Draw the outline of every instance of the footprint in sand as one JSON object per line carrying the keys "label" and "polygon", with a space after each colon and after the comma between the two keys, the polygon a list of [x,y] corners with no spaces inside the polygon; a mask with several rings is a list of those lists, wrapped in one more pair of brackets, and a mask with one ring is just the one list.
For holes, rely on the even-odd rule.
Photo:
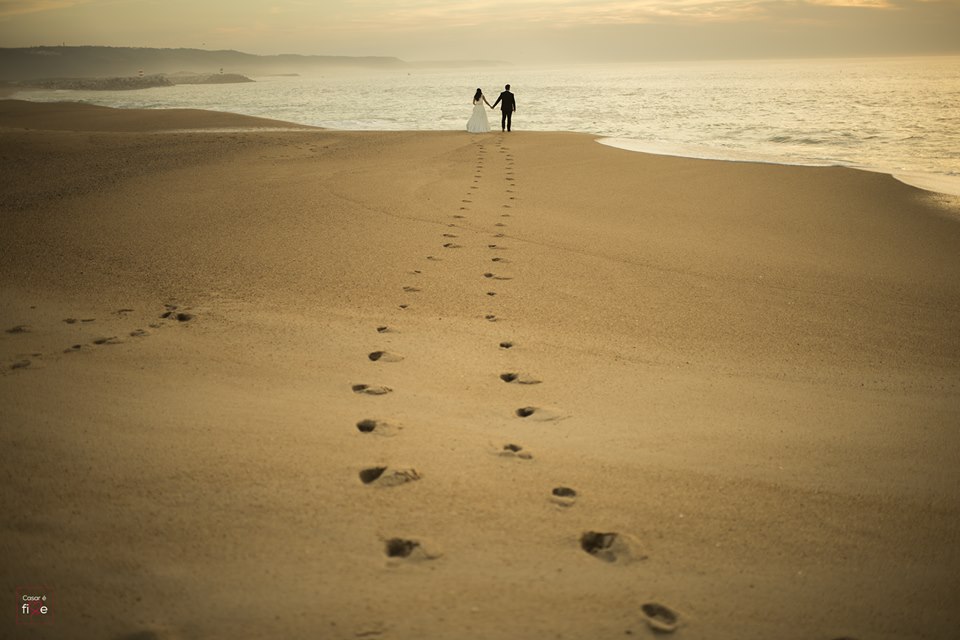
{"label": "footprint in sand", "polygon": [[459,236],[455,234],[448,233],[444,233],[443,235],[442,233],[442,237],[449,238],[458,238]]}
{"label": "footprint in sand", "polygon": [[374,351],[368,354],[368,359],[375,362],[399,362],[404,360],[404,356],[386,351]]}
{"label": "footprint in sand", "polygon": [[483,274],[484,277],[490,279],[504,281],[513,279],[512,277],[504,276],[499,276],[493,273],[488,272]]}
{"label": "footprint in sand", "polygon": [[497,293],[492,291],[485,292],[487,296],[493,297],[497,295]]}
{"label": "footprint in sand", "polygon": [[567,487],[555,487],[551,493],[551,501],[561,507],[570,507],[575,504],[577,493],[574,489]]}
{"label": "footprint in sand", "polygon": [[11,334],[18,334],[29,333],[28,325],[18,325],[6,330],[6,333]]}
{"label": "footprint in sand", "polygon": [[10,365],[10,370],[16,370],[28,368],[31,366],[32,362],[28,359],[23,359],[15,362]]}
{"label": "footprint in sand", "polygon": [[356,393],[361,394],[378,396],[379,395],[384,395],[392,392],[392,389],[388,387],[380,385],[354,384],[351,388]]}
{"label": "footprint in sand", "polygon": [[372,419],[364,419],[356,422],[356,427],[359,432],[365,434],[370,434],[390,437],[398,434],[396,433],[404,428],[401,425],[380,420]]}
{"label": "footprint in sand", "polygon": [[505,264],[511,262],[507,259],[502,257],[495,257],[490,259],[493,262],[498,262],[503,263]]}
{"label": "footprint in sand", "polygon": [[611,563],[626,564],[637,561],[645,560],[647,556],[641,552],[638,542],[631,536],[614,532],[605,532],[587,531],[580,536],[580,548],[587,553],[603,561]]}
{"label": "footprint in sand", "polygon": [[499,320],[496,315],[492,314],[488,314],[484,316],[484,319],[491,322],[495,322]]}
{"label": "footprint in sand", "polygon": [[503,381],[509,383],[514,383],[524,385],[529,385],[540,384],[542,381],[527,373],[508,372],[499,375],[499,378]]}
{"label": "footprint in sand", "polygon": [[414,551],[420,547],[419,541],[399,538],[392,538],[386,541],[385,548],[385,552],[388,557],[397,558],[408,558]]}
{"label": "footprint in sand", "polygon": [[393,487],[412,482],[417,481],[421,478],[420,474],[416,470],[411,468],[403,469],[393,469],[383,466],[377,466],[360,470],[359,477],[362,483],[366,485],[373,484],[378,487]]}
{"label": "footprint in sand", "polygon": [[164,319],[174,319],[180,322],[187,322],[193,319],[195,315],[185,312],[177,312],[173,310],[169,310],[159,316]]}
{"label": "footprint in sand", "polygon": [[504,223],[500,222],[494,224],[494,226],[499,227],[504,227],[508,226]]}
{"label": "footprint in sand", "polygon": [[641,611],[645,620],[650,628],[656,632],[667,633],[671,633],[677,629],[681,622],[679,614],[675,611],[665,605],[654,602],[646,603],[641,606]]}
{"label": "footprint in sand", "polygon": [[522,446],[515,444],[510,443],[503,445],[501,449],[496,452],[500,457],[516,458],[528,460],[533,459],[533,455],[529,452],[524,450]]}
{"label": "footprint in sand", "polygon": [[413,286],[404,286],[402,291],[409,293],[414,293],[419,292],[422,290],[418,288]]}
{"label": "footprint in sand", "polygon": [[109,337],[102,337],[97,339],[93,341],[93,344],[98,345],[112,345],[121,344],[123,340],[121,340],[115,336],[111,336]]}
{"label": "footprint in sand", "polygon": [[379,333],[386,333],[393,332],[393,330],[389,326],[384,325],[382,326],[378,326],[375,330]]}
{"label": "footprint in sand", "polygon": [[148,629],[130,633],[115,637],[114,640],[163,640],[164,637],[172,637],[167,635],[163,635]]}
{"label": "footprint in sand", "polygon": [[563,413],[556,409],[532,406],[527,406],[516,409],[514,413],[518,417],[530,421],[545,422],[562,420],[566,417]]}
{"label": "footprint in sand", "polygon": [[405,310],[405,309],[409,308],[409,304],[400,304],[399,306],[398,304],[398,308]]}
{"label": "footprint in sand", "polygon": [[422,540],[403,538],[396,537],[384,540],[384,550],[386,555],[391,561],[412,562],[420,562],[434,560],[441,557],[443,555],[434,549],[429,544]]}
{"label": "footprint in sand", "polygon": [[148,331],[141,329],[137,329],[130,332],[129,335],[131,337],[145,337],[149,335]]}
{"label": "footprint in sand", "polygon": [[499,343],[499,347],[502,349],[510,349],[514,347],[515,346],[513,342],[507,341],[503,341]]}
{"label": "footprint in sand", "polygon": [[441,261],[441,258],[440,258],[433,256],[426,256],[426,259],[432,261]]}
{"label": "footprint in sand", "polygon": [[442,245],[444,249],[445,248],[451,249],[462,248],[462,245],[461,245],[454,243],[446,243]]}

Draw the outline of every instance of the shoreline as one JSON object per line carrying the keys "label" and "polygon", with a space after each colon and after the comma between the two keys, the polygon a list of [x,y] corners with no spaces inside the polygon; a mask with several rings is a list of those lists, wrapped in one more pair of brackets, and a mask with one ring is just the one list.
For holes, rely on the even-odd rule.
{"label": "shoreline", "polygon": [[369,637],[485,639],[655,637],[650,609],[675,612],[683,637],[734,640],[792,637],[905,639],[948,636],[960,625],[950,594],[960,592],[960,553],[953,536],[960,513],[960,306],[960,227],[934,202],[888,176],[855,170],[699,160],[625,152],[576,133],[359,132],[263,129],[283,123],[214,112],[110,109],[81,104],[0,103],[0,137],[6,158],[0,217],[0,464],[7,472],[0,580],[10,585],[55,585],[59,607],[54,629],[77,638]]}
{"label": "shoreline", "polygon": [[839,163],[821,162],[786,161],[780,158],[745,152],[733,152],[729,150],[725,153],[715,149],[687,147],[657,143],[646,143],[638,139],[601,137],[597,142],[609,146],[627,151],[682,158],[733,162],[758,163],[800,167],[840,167],[890,176],[902,183],[934,194],[960,198],[960,177],[937,173],[914,171],[900,171]]}
{"label": "shoreline", "polygon": [[[600,143],[631,151],[686,158],[739,162],[754,162],[793,166],[842,166],[853,169],[887,174],[906,184],[943,196],[960,197],[960,176],[937,172],[890,169],[860,165],[839,161],[809,161],[772,154],[739,150],[703,147],[687,144],[645,141],[637,138],[610,136],[584,131],[559,131],[530,129],[529,133],[579,133],[595,137]],[[383,132],[394,131],[459,131],[460,129],[346,129],[327,127],[331,130]],[[16,91],[6,91],[0,86],[0,99],[15,97]],[[23,91],[40,91],[37,86]],[[311,126],[289,123],[293,126]],[[28,101],[18,97],[12,99]]]}

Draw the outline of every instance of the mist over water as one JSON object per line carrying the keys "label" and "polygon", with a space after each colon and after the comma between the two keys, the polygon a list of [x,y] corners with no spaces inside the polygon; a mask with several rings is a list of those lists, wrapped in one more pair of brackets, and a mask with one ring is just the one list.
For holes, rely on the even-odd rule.
{"label": "mist over water", "polygon": [[[232,85],[189,85],[124,92],[24,92],[14,97],[35,100],[81,100],[109,106],[133,108],[201,108],[247,114],[336,129],[363,130],[462,130],[471,113],[473,92],[480,86],[492,104],[505,83],[510,83],[519,105],[513,121],[515,130],[577,131],[614,139],[606,142],[626,148],[686,156],[817,165],[842,165],[900,174],[930,175],[946,191],[960,192],[960,57],[935,58],[680,63],[423,71],[256,78],[256,83]],[[490,112],[491,124],[496,128],[500,114]]]}

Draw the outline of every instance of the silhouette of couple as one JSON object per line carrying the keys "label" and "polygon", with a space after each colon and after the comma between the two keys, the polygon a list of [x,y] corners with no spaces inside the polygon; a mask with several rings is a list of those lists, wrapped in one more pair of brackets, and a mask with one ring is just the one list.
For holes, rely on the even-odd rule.
{"label": "silhouette of couple", "polygon": [[510,86],[508,83],[492,106],[487,100],[479,87],[473,97],[474,110],[467,124],[467,131],[473,133],[482,133],[491,131],[486,112],[483,107],[484,103],[492,109],[496,108],[497,104],[501,104],[501,122],[502,130],[507,132],[511,131],[512,115],[516,110],[516,103],[514,94],[510,92]]}

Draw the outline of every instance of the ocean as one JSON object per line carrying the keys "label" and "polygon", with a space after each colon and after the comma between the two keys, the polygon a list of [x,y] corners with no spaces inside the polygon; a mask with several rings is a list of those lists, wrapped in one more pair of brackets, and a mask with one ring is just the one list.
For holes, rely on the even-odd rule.
{"label": "ocean", "polygon": [[[927,57],[923,58],[659,63],[549,67],[504,66],[491,68],[397,71],[286,77],[255,77],[256,83],[225,85],[188,85],[132,91],[100,92],[29,91],[12,97],[39,101],[76,100],[122,108],[199,108],[267,117],[297,123],[346,130],[462,130],[471,113],[473,93],[480,86],[492,103],[505,83],[510,83],[519,103],[514,119],[515,130],[584,132],[602,137],[604,143],[628,149],[680,156],[821,166],[840,165],[888,173],[931,190],[960,195],[960,57]],[[499,116],[491,112],[491,125],[498,128]]]}

